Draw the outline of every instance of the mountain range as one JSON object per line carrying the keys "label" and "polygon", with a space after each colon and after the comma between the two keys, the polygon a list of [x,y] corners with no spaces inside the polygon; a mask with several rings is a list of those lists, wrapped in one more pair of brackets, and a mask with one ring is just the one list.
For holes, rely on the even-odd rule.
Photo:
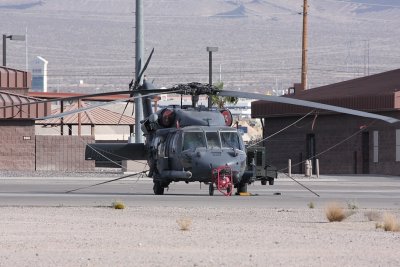
{"label": "mountain range", "polygon": [[[208,82],[208,59],[207,46],[217,46],[219,51],[213,53],[213,81],[223,81],[226,88],[264,93],[283,93],[285,89],[300,81],[301,69],[302,5],[304,0],[144,0],[145,57],[154,46],[155,52],[145,75],[160,87],[191,81]],[[94,92],[126,89],[134,74],[135,40],[135,0],[0,0],[1,30],[3,34],[27,34],[27,54],[25,42],[7,41],[7,63],[10,68],[26,69],[26,57],[30,63],[34,56],[41,56],[49,61],[49,91]],[[398,68],[400,61],[400,4],[398,0],[309,0],[308,49],[309,73],[308,80],[310,88]]]}

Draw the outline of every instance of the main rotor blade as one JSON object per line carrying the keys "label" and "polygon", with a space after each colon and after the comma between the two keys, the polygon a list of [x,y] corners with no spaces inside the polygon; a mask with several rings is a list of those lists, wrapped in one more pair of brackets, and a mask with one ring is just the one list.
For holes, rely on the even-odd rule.
{"label": "main rotor blade", "polygon": [[[121,121],[128,106],[129,102],[127,102],[123,110],[123,112],[122,112],[117,124],[119,125]],[[134,108],[133,109],[134,111]]]}
{"label": "main rotor blade", "polygon": [[129,98],[121,99],[116,100],[99,104],[95,104],[85,107],[74,110],[69,111],[57,114],[47,116],[38,118],[33,119],[35,120],[44,120],[58,118],[64,117],[70,115],[71,115],[89,110],[100,107],[115,103],[121,102],[128,101],[132,99],[130,96]]}
{"label": "main rotor blade", "polygon": [[84,98],[94,97],[103,96],[115,95],[124,94],[128,94],[131,92],[127,90],[123,90],[125,91],[120,91],[108,92],[92,94],[86,94],[69,97],[50,99],[40,99],[36,101],[11,105],[1,106],[0,105],[0,109],[3,108],[8,108],[18,106],[47,103],[57,101],[69,101],[78,100]]}
{"label": "main rotor blade", "polygon": [[[131,89],[132,90],[130,94],[131,98],[133,96],[133,92],[138,86],[141,80],[141,78],[147,68],[150,61],[154,52],[154,48],[153,48],[144,66],[141,70],[132,87],[132,81],[129,87],[129,89]],[[139,63],[139,66],[141,66],[141,63]]]}
{"label": "main rotor blade", "polygon": [[[83,98],[87,98],[105,96],[118,95],[125,94],[129,94],[132,92],[128,90],[123,90],[125,91],[117,91],[100,93],[92,94],[87,94],[69,97],[62,98],[48,99],[29,102],[3,106],[0,106],[0,109],[9,108],[18,106],[18,107],[22,106],[46,103],[58,101],[69,101],[78,100]],[[169,93],[171,91],[168,89],[156,89],[152,90],[138,90],[137,92],[144,95],[154,93],[161,94],[165,93]],[[91,101],[98,101],[96,100],[88,100]]]}
{"label": "main rotor blade", "polygon": [[132,97],[125,98],[103,103],[98,104],[94,104],[89,106],[61,113],[47,116],[38,118],[33,119],[35,120],[45,120],[50,119],[59,118],[89,110],[100,107],[116,103],[123,102],[135,99],[136,98],[141,98],[151,96],[159,95],[159,93],[152,93],[154,94],[150,94]]}
{"label": "main rotor blade", "polygon": [[[136,81],[135,82],[136,87],[139,83],[143,74],[147,68],[150,61],[154,52],[154,48],[153,48],[143,68],[139,74],[139,76],[138,76]],[[134,89],[136,88],[135,86]]]}
{"label": "main rotor blade", "polygon": [[352,109],[329,105],[310,101],[302,100],[292,98],[273,96],[269,96],[260,94],[239,92],[235,91],[223,90],[218,93],[219,96],[226,96],[253,99],[263,100],[273,102],[288,104],[307,107],[321,109],[352,115],[364,117],[377,119],[385,121],[389,123],[395,123],[400,121],[395,118],[389,117],[367,112],[360,111]]}
{"label": "main rotor blade", "polygon": [[[129,88],[132,89],[130,93],[131,98],[134,94],[134,92],[138,86],[140,82],[141,78],[143,74],[147,68],[150,61],[154,52],[154,48],[153,48],[143,68],[140,72],[134,83],[133,87],[133,89],[131,85]],[[118,122],[118,126],[120,122],[121,121],[124,114],[128,106],[129,102],[127,102],[122,113]],[[133,115],[133,109],[132,111],[132,117]]]}

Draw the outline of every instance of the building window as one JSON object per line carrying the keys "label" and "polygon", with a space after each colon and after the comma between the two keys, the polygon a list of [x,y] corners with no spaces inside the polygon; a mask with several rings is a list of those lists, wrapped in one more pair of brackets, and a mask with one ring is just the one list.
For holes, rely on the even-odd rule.
{"label": "building window", "polygon": [[400,161],[400,131],[398,128],[396,131],[396,161]]}
{"label": "building window", "polygon": [[379,134],[378,136],[379,132],[377,131],[373,131],[373,162],[376,163],[378,162],[379,150]]}

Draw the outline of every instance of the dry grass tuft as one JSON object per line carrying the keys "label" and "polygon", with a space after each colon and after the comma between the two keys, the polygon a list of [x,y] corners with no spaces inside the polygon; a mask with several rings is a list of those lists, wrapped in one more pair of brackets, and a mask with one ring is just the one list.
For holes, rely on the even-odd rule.
{"label": "dry grass tuft", "polygon": [[188,231],[189,230],[192,223],[192,220],[189,218],[181,218],[176,220],[177,223],[180,228],[180,230],[184,231]]}
{"label": "dry grass tuft", "polygon": [[341,205],[335,202],[328,204],[325,210],[325,214],[329,222],[339,222],[343,220],[347,217],[345,211]]}
{"label": "dry grass tuft", "polygon": [[364,214],[368,219],[370,221],[380,221],[381,219],[381,214],[379,212],[375,211],[367,211],[369,212],[365,212]]}
{"label": "dry grass tuft", "polygon": [[119,201],[116,201],[112,203],[112,208],[117,209],[123,209],[125,208],[125,204]]}
{"label": "dry grass tuft", "polygon": [[383,217],[383,221],[382,228],[386,231],[394,232],[398,232],[400,231],[400,227],[399,223],[398,223],[396,218],[393,214],[387,213],[385,213]]}
{"label": "dry grass tuft", "polygon": [[314,209],[315,207],[314,203],[313,202],[309,202],[308,205],[308,206],[310,209]]}
{"label": "dry grass tuft", "polygon": [[358,209],[358,205],[354,200],[347,203],[347,205],[348,209],[350,210],[354,210]]}

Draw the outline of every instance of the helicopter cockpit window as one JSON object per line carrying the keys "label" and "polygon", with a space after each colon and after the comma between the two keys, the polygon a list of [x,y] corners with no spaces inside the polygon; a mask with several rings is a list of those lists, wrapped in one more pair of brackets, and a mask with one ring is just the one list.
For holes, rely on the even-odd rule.
{"label": "helicopter cockpit window", "polygon": [[219,148],[221,147],[218,133],[216,132],[206,132],[206,135],[208,148]]}
{"label": "helicopter cockpit window", "polygon": [[241,149],[240,144],[239,137],[237,132],[220,132],[222,147],[227,147],[232,148]]}
{"label": "helicopter cockpit window", "polygon": [[185,132],[184,135],[183,145],[183,149],[181,150],[195,149],[198,147],[205,147],[206,145],[204,134],[203,132]]}

